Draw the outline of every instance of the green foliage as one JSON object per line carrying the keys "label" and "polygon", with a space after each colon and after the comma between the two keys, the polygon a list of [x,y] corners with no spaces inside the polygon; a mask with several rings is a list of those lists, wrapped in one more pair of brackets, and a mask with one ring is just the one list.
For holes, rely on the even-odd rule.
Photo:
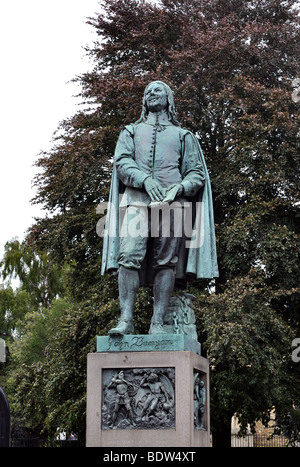
{"label": "green foliage", "polygon": [[1,285],[0,290],[0,336],[3,338],[10,339],[17,328],[17,324],[21,321],[30,308],[30,295],[27,291],[21,290],[15,290],[10,286],[5,287]]}
{"label": "green foliage", "polygon": [[4,257],[0,264],[3,278],[17,278],[20,282],[20,287],[22,291],[26,291],[29,295],[31,300],[31,306],[35,309],[48,306],[57,295],[61,294],[63,289],[61,283],[61,270],[52,260],[49,253],[44,251],[38,251],[25,240],[22,244],[16,239],[6,243]]}
{"label": "green foliage", "polygon": [[10,350],[14,357],[20,364],[31,365],[34,363],[45,361],[45,350],[51,342],[53,337],[59,328],[66,312],[70,308],[70,304],[65,299],[58,299],[53,301],[50,307],[41,311],[35,311],[29,312],[25,315],[23,323],[18,325],[19,336],[13,343]]}
{"label": "green foliage", "polygon": [[241,426],[242,433],[245,433],[249,422],[253,425],[259,418],[268,421],[271,408],[275,405],[278,413],[292,407],[295,393],[287,391],[288,386],[293,384],[293,375],[290,371],[291,365],[290,347],[294,336],[291,328],[272,307],[272,289],[265,287],[264,273],[252,270],[249,275],[235,278],[226,289],[223,294],[216,294],[209,297],[204,295],[199,296],[198,313],[200,333],[203,337],[204,349],[211,364],[212,416],[215,427],[222,424],[223,418],[231,418],[232,413],[237,413]]}
{"label": "green foliage", "polygon": [[283,426],[282,432],[284,436],[288,439],[288,447],[297,447],[300,439],[300,412],[299,407],[295,407],[286,414],[284,416],[281,422],[282,428]]}

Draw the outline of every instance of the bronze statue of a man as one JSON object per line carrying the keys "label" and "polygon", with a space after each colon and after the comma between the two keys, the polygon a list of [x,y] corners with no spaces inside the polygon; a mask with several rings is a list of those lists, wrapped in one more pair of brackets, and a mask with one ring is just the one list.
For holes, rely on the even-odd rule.
{"label": "bronze statue of a man", "polygon": [[[118,270],[119,290],[121,316],[117,326],[108,333],[118,335],[133,334],[133,312],[136,294],[141,285],[153,285],[154,297],[154,309],[149,334],[163,334],[163,318],[166,311],[176,282],[185,282],[189,277],[204,278],[218,277],[212,200],[210,182],[204,158],[197,138],[189,131],[181,127],[177,120],[172,92],[169,86],[162,82],[156,81],[149,84],[145,89],[141,116],[138,121],[125,127],[121,132],[116,146],[105,237],[103,246],[102,273]],[[188,217],[192,223],[192,229],[185,229],[184,223]],[[137,227],[134,232],[128,228],[130,223]],[[189,241],[196,236],[197,241]]]}

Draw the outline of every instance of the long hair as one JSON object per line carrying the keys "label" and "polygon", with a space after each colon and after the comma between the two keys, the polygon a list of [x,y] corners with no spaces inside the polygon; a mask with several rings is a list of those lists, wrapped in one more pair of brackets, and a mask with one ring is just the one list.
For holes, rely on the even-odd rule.
{"label": "long hair", "polygon": [[149,110],[146,103],[146,94],[148,87],[152,84],[157,83],[163,85],[164,88],[166,92],[168,105],[167,111],[169,119],[175,126],[180,126],[180,124],[177,119],[176,115],[176,111],[174,101],[173,93],[170,87],[166,84],[160,81],[154,81],[150,83],[149,83],[145,89],[143,99],[141,116],[140,116],[139,120],[136,121],[136,123],[140,123],[146,121],[149,111]]}

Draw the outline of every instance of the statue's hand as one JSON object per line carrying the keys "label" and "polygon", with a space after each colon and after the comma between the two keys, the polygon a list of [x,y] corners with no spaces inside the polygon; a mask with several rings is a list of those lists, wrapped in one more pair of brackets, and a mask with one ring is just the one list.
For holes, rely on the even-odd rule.
{"label": "statue's hand", "polygon": [[168,191],[174,188],[175,187],[179,188],[177,189],[176,198],[177,198],[183,195],[184,189],[182,185],[180,184],[172,184],[172,185],[168,187],[167,191]]}
{"label": "statue's hand", "polygon": [[162,187],[160,183],[150,177],[147,177],[144,182],[144,186],[146,191],[150,197],[151,201],[162,201],[166,194],[166,190]]}

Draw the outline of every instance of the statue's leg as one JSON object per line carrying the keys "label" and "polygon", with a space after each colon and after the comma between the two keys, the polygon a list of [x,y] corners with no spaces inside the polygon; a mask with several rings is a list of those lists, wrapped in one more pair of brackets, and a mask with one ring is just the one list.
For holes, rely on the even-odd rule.
{"label": "statue's leg", "polygon": [[166,269],[161,269],[156,272],[154,280],[154,310],[150,328],[149,334],[166,334],[163,328],[163,319],[166,312],[167,311],[174,287],[175,277],[174,268],[164,268]]}
{"label": "statue's leg", "polygon": [[127,268],[121,265],[119,269],[119,275],[118,279],[119,283],[119,295],[121,312],[121,316],[117,326],[109,331],[109,335],[119,335],[132,334],[134,333],[133,318],[133,313],[136,294],[138,290],[140,285],[139,276],[139,270],[131,268]]}
{"label": "statue's leg", "polygon": [[153,290],[154,294],[154,309],[149,334],[166,334],[163,328],[163,318],[168,309],[171,296],[173,292],[175,281],[175,273],[178,260],[178,250],[180,237],[175,234],[175,230],[176,224],[180,224],[182,217],[182,211],[180,207],[175,214],[173,209],[169,209],[163,210],[159,222],[159,236],[153,239],[153,266],[156,271]]}
{"label": "statue's leg", "polygon": [[148,214],[147,209],[137,208],[132,206],[127,208],[126,221],[122,226],[123,235],[120,239],[119,262],[119,274],[118,278],[119,286],[119,297],[120,301],[121,315],[117,326],[109,331],[109,335],[122,335],[134,333],[133,320],[133,313],[136,295],[140,285],[139,271],[146,252],[148,236],[136,235],[135,231],[133,236],[129,230],[134,230],[134,226],[139,225],[148,233]]}

